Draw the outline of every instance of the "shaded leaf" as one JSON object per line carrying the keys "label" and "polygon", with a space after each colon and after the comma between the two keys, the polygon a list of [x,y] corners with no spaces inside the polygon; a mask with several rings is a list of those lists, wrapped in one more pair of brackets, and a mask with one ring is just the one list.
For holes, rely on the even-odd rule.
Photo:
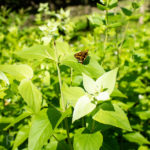
{"label": "shaded leaf", "polygon": [[28,138],[29,132],[30,129],[28,125],[26,125],[22,127],[18,132],[13,145],[13,149],[11,150],[14,150],[19,146]]}
{"label": "shaded leaf", "polygon": [[31,113],[33,112],[26,111],[28,112],[23,112],[20,116],[16,117],[5,129],[6,130],[10,128],[12,126],[14,126],[14,124],[18,123],[18,122],[27,117],[33,114]]}
{"label": "shaded leaf", "polygon": [[150,143],[143,135],[138,132],[134,132],[132,133],[128,133],[123,135],[124,138],[130,142],[132,142],[136,143],[140,145],[146,144],[150,144]]}

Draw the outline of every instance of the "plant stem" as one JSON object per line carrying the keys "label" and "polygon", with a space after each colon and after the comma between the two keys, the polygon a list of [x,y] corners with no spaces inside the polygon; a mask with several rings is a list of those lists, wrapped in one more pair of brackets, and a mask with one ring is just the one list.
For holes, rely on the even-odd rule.
{"label": "plant stem", "polygon": [[66,117],[65,120],[64,120],[67,133],[68,145],[69,143],[70,150],[73,150],[70,138],[69,131],[68,121]]}
{"label": "plant stem", "polygon": [[[65,103],[62,90],[62,83],[60,70],[59,65],[59,61],[57,51],[55,44],[54,42],[54,46],[56,58],[56,63],[58,75],[60,89],[61,95],[61,101],[63,112],[65,112]],[[64,119],[65,125],[65,126],[67,134],[68,143],[70,148],[70,150],[73,150],[70,138],[69,133],[69,129],[68,122],[67,118]]]}
{"label": "plant stem", "polygon": [[91,133],[94,129],[95,125],[95,121],[93,119],[91,130]]}
{"label": "plant stem", "polygon": [[[103,61],[104,60],[106,51],[108,38],[108,10],[107,8],[105,11],[105,18],[106,28],[105,33],[104,46],[104,55],[102,59],[102,63]],[[106,7],[108,8],[109,0],[107,0]]]}
{"label": "plant stem", "polygon": [[72,87],[72,82],[73,72],[73,68],[71,68],[70,72],[70,76],[71,80],[70,79],[70,84]]}
{"label": "plant stem", "polygon": [[82,121],[82,127],[86,126],[85,125],[85,121],[83,116]]}
{"label": "plant stem", "polygon": [[62,90],[62,83],[60,70],[59,65],[59,63],[57,51],[55,44],[54,42],[55,55],[56,57],[56,64],[58,76],[60,89],[61,97],[61,102],[63,111],[65,111],[65,104],[63,95]]}

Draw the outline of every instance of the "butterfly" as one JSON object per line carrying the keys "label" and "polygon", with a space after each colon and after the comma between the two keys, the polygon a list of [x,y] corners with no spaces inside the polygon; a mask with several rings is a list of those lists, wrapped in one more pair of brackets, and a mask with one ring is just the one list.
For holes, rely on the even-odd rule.
{"label": "butterfly", "polygon": [[88,50],[84,50],[86,51],[77,52],[79,53],[74,54],[74,56],[78,61],[78,62],[83,64],[84,60],[87,58],[88,54]]}

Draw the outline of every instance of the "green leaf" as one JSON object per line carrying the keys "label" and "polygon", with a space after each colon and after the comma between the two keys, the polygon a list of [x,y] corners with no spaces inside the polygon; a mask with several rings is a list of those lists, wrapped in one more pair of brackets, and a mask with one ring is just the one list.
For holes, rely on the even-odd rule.
{"label": "green leaf", "polygon": [[113,92],[111,94],[112,97],[121,97],[126,98],[128,97],[121,92],[121,91],[116,88],[114,88]]}
{"label": "green leaf", "polygon": [[0,80],[2,80],[7,84],[9,85],[9,81],[5,74],[4,73],[0,71]]}
{"label": "green leaf", "polygon": [[135,113],[140,117],[140,119],[145,120],[146,120],[150,119],[150,110],[146,110],[148,111],[139,111]]}
{"label": "green leaf", "polygon": [[120,107],[115,104],[114,103],[111,107],[111,104],[107,102],[108,103],[102,103],[104,104],[100,105],[98,112],[93,116],[93,119],[101,123],[110,125],[124,129],[130,131],[132,130],[129,123],[128,119],[126,115]]}
{"label": "green leaf", "polygon": [[60,40],[57,40],[56,43],[56,47],[58,56],[67,54],[69,51],[70,50],[69,45],[68,43]]}
{"label": "green leaf", "polygon": [[135,10],[136,9],[140,7],[138,3],[136,2],[132,2],[132,6]]}
{"label": "green leaf", "polygon": [[128,133],[123,135],[124,138],[130,142],[132,142],[136,143],[140,145],[146,144],[150,144],[150,143],[143,135],[138,132],[134,132],[132,133]]}
{"label": "green leaf", "polygon": [[18,90],[19,88],[19,92],[29,107],[36,113],[40,111],[41,107],[42,98],[42,94],[41,93],[33,83],[29,80],[23,79],[25,80],[22,80],[20,84]]}
{"label": "green leaf", "polygon": [[64,118],[68,116],[69,113],[70,115],[70,109],[68,112],[68,110],[62,114],[60,112],[53,108],[48,108],[50,109],[44,109],[34,116],[33,120],[32,121],[31,129],[29,134],[29,138],[28,149],[33,150],[37,150],[41,149],[43,145],[47,143],[47,141],[54,132],[55,130]]}
{"label": "green leaf", "polygon": [[118,68],[115,69],[105,73],[100,77],[96,80],[96,83],[100,90],[102,87],[103,89],[107,89],[107,91],[110,95],[113,91],[115,86],[116,79]]}
{"label": "green leaf", "polygon": [[11,150],[14,150],[19,146],[28,138],[29,132],[30,129],[28,125],[26,125],[22,127],[18,132],[14,142],[13,149]]}
{"label": "green leaf", "polygon": [[83,85],[86,91],[90,94],[94,94],[96,91],[96,83],[93,79],[88,76],[87,75],[83,74]]}
{"label": "green leaf", "polygon": [[7,73],[13,76],[15,79],[21,81],[19,80],[26,79],[31,79],[33,76],[33,72],[32,68],[27,65],[20,64],[18,65],[0,65],[0,71]]}
{"label": "green leaf", "polygon": [[46,150],[69,150],[69,148],[65,141],[59,141],[59,142],[55,140],[56,141],[50,141],[50,142],[48,145],[47,143]]}
{"label": "green leaf", "polygon": [[75,72],[81,74],[83,73],[91,77],[92,78],[97,78],[102,75],[105,71],[104,70],[99,64],[96,60],[97,59],[93,56],[90,57],[89,63],[84,65],[85,64],[78,63],[78,62],[75,58],[73,54],[67,56],[62,60],[61,64],[62,62],[62,65],[65,65],[70,67],[74,69]]}
{"label": "green leaf", "polygon": [[117,6],[118,6],[118,0],[111,0],[109,3],[109,9],[111,9]]}
{"label": "green leaf", "polygon": [[128,10],[130,9],[124,8],[122,7],[121,9],[123,13],[127,16],[131,16],[132,15],[132,11]]}
{"label": "green leaf", "polygon": [[97,8],[103,11],[103,10],[107,10],[107,7],[101,4],[97,3]]}
{"label": "green leaf", "polygon": [[83,95],[85,96],[80,97],[77,102],[74,108],[73,117],[72,122],[74,122],[74,121],[79,119],[84,116],[93,111],[96,106],[97,105],[93,104],[87,95]]}
{"label": "green leaf", "polygon": [[27,117],[33,114],[31,113],[33,112],[26,111],[28,112],[22,112],[24,113],[14,119],[4,130],[6,130],[10,128],[12,126],[14,126],[14,124],[18,123],[18,122]]}
{"label": "green leaf", "polygon": [[29,135],[28,149],[33,150],[40,150],[44,144],[45,144],[52,134],[53,130],[51,123],[48,117],[48,115],[52,115],[51,114],[47,114],[47,109],[45,109],[41,111],[36,115],[35,115],[32,121],[32,123]]}
{"label": "green leaf", "polygon": [[50,47],[50,45],[45,45],[47,46],[43,45],[34,45],[31,47],[24,47],[23,50],[17,53],[16,54],[22,58],[27,59],[31,59],[31,60],[35,59],[39,60],[47,58],[50,59],[54,60],[55,58],[54,52],[53,48]]}
{"label": "green leaf", "polygon": [[138,149],[139,150],[149,150],[148,146],[141,145]]}
{"label": "green leaf", "polygon": [[0,123],[8,124],[9,123],[14,121],[14,118],[12,117],[5,117],[0,115]]}
{"label": "green leaf", "polygon": [[92,14],[94,15],[90,15],[88,18],[90,22],[91,25],[95,26],[99,26],[103,24],[103,21],[100,15]]}
{"label": "green leaf", "polygon": [[92,134],[85,133],[87,134],[75,134],[74,138],[73,147],[74,145],[74,150],[99,150],[102,145],[103,141],[103,137],[101,133],[100,132],[96,132]]}
{"label": "green leaf", "polygon": [[116,28],[121,26],[122,24],[122,22],[118,22],[116,23],[110,24],[109,23],[108,28]]}
{"label": "green leaf", "polygon": [[85,93],[83,89],[79,87],[69,87],[65,84],[63,84],[62,89],[64,100],[65,98],[66,105],[69,104],[74,107],[77,101],[81,96],[85,95]]}

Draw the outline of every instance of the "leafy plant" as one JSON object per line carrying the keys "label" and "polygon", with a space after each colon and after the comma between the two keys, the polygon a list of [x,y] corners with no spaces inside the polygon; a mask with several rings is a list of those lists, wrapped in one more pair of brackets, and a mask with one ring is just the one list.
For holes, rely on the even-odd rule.
{"label": "leafy plant", "polygon": [[[144,25],[137,25],[137,20],[141,17],[139,9],[142,2],[135,1],[130,3],[129,7],[120,6],[117,0],[104,0],[96,5],[103,13],[102,15],[98,14],[94,14],[87,16],[85,24],[87,21],[89,29],[80,30],[78,25],[83,23],[79,19],[78,23],[69,17],[69,11],[61,10],[57,13],[49,11],[47,4],[41,4],[33,26],[26,28],[21,23],[21,15],[14,21],[11,17],[6,19],[6,14],[10,12],[1,11],[4,24],[0,30],[1,55],[0,62],[1,62],[0,69],[0,127],[1,131],[0,138],[0,149],[4,149],[55,150],[79,150],[98,150],[141,149],[148,149],[150,128],[148,124],[150,111],[149,94],[149,58],[150,54],[148,50],[150,46],[149,38],[150,34],[149,29],[149,22],[150,16],[148,12],[144,14]],[[88,55],[83,64],[78,62],[74,56],[76,51],[80,51],[88,49]],[[14,26],[7,24],[6,20],[10,22],[14,22]],[[16,14],[12,13],[13,18]]]}

